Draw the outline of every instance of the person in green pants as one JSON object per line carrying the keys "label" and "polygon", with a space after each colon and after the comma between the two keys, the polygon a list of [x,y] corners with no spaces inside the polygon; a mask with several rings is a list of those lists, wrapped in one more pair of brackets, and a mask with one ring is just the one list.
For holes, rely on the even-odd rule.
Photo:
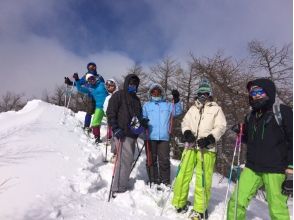
{"label": "person in green pants", "polygon": [[176,210],[180,213],[187,211],[189,187],[195,168],[196,170],[196,183],[194,195],[194,202],[193,209],[190,215],[191,218],[198,219],[208,218],[208,213],[207,209],[209,204],[212,178],[216,156],[215,142],[219,140],[226,130],[226,120],[221,107],[212,101],[212,91],[210,83],[207,79],[203,79],[200,83],[196,93],[197,94],[195,103],[188,111],[184,117],[182,123],[183,140],[185,143],[186,147],[182,155],[182,159],[179,172],[174,183],[174,192],[172,203]]}
{"label": "person in green pants", "polygon": [[239,134],[242,126],[243,133],[242,140],[247,146],[247,155],[245,167],[242,172],[239,180],[238,193],[235,190],[230,199],[227,210],[227,220],[245,220],[246,216],[246,210],[251,200],[261,186],[264,186],[269,209],[269,213],[272,220],[290,220],[287,204],[287,195],[284,195],[283,192],[287,194],[293,192],[293,178],[292,174],[293,156],[293,113],[291,108],[285,105],[279,105],[280,111],[275,113],[281,115],[281,126],[275,116],[273,108],[275,102],[276,90],[274,83],[270,79],[261,78],[248,82],[247,87],[249,94],[249,103],[252,109],[251,113],[246,116],[244,123],[233,126],[232,130]]}

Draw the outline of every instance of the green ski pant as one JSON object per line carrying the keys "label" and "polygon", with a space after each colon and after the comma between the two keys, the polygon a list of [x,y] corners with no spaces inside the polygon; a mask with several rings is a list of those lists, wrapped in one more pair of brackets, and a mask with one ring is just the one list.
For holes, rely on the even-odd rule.
{"label": "green ski pant", "polygon": [[181,166],[175,181],[173,195],[172,205],[178,209],[184,207],[187,201],[188,196],[189,192],[189,188],[190,182],[193,176],[194,170],[196,167],[196,179],[194,195],[194,202],[193,209],[198,212],[203,213],[207,208],[209,203],[211,192],[212,178],[216,157],[216,153],[207,151],[203,151],[204,157],[204,172],[205,180],[204,184],[205,188],[204,192],[205,194],[205,202],[203,198],[202,172],[201,153],[199,150],[191,149],[185,149],[183,153],[182,158]]}
{"label": "green ski pant", "polygon": [[237,203],[237,214],[235,219],[235,214],[236,188],[231,197],[228,205],[227,216],[227,220],[245,220],[246,214],[246,209],[248,206],[250,201],[260,187],[264,185],[266,193],[266,196],[269,208],[270,215],[272,220],[290,220],[287,204],[287,197],[281,193],[281,186],[285,178],[285,174],[271,173],[263,173],[255,172],[250,169],[245,167],[242,172],[240,177]]}
{"label": "green ski pant", "polygon": [[91,127],[96,127],[102,124],[101,123],[101,122],[104,115],[104,113],[103,109],[99,108],[96,108],[95,111],[94,115],[92,119]]}

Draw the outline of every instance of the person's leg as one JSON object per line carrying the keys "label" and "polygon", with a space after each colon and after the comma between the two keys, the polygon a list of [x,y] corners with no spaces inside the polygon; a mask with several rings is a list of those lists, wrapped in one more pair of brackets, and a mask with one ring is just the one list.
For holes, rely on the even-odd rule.
{"label": "person's leg", "polygon": [[[201,160],[201,151],[197,150],[197,154],[196,175],[196,179],[194,195],[194,204],[193,208],[196,212],[204,214],[203,213],[208,209],[211,193],[212,178],[213,174],[214,166],[216,158],[216,154],[213,152],[203,151],[204,163],[204,189],[203,187],[202,178],[203,172]],[[205,196],[203,199],[203,189],[204,191]]]}
{"label": "person's leg", "polygon": [[164,183],[166,185],[170,184],[170,150],[169,141],[159,141],[158,148],[157,152],[158,152],[159,173],[159,177],[160,183]]}
{"label": "person's leg", "polygon": [[290,219],[289,212],[287,204],[287,196],[283,195],[282,192],[282,184],[285,179],[285,174],[269,173],[264,173],[263,175],[262,173],[262,178],[265,188],[267,201],[268,203],[270,215],[272,220],[288,220]]}
{"label": "person's leg", "polygon": [[102,119],[104,115],[104,113],[102,109],[98,108],[95,111],[93,119],[91,125],[95,139],[96,139],[95,142],[100,143],[101,143],[100,134],[100,127]]}
{"label": "person's leg", "polygon": [[84,121],[84,126],[83,128],[85,129],[90,127],[91,122],[92,114],[94,114],[95,110],[95,103],[94,99],[88,96],[86,96],[85,99],[85,109],[86,113]]}
{"label": "person's leg", "polygon": [[[154,141],[150,140],[148,143],[149,145],[150,143],[150,154],[149,154],[151,157],[151,164],[149,167],[148,163],[148,159],[147,157],[146,164],[147,173],[149,176],[149,180],[153,183],[159,184],[158,171],[158,164],[157,157],[158,145],[158,141]],[[147,142],[145,143],[147,144]]]}
{"label": "person's leg", "polygon": [[[261,175],[255,172],[250,169],[245,167],[242,172],[239,180],[238,199],[236,204],[236,188],[230,199],[228,204],[227,211],[227,220],[234,220],[236,219],[241,220],[245,220],[246,216],[246,210],[252,198],[256,193],[257,191],[263,184]],[[237,215],[235,219],[235,216],[235,205],[237,205]]]}
{"label": "person's leg", "polygon": [[178,173],[175,180],[173,192],[174,192],[172,203],[173,206],[178,209],[184,207],[186,204],[189,191],[189,188],[190,182],[193,176],[193,173],[196,162],[196,154],[195,150],[189,150],[185,149],[182,155],[182,161],[179,168]]}
{"label": "person's leg", "polygon": [[135,143],[136,139],[135,139],[127,137],[121,142],[116,138],[115,137],[115,141],[118,147],[117,150],[117,163],[115,171],[114,181],[112,187],[112,191],[115,192],[123,192],[127,190],[128,189],[128,185],[129,177],[132,165],[134,159]]}
{"label": "person's leg", "polygon": [[92,115],[88,113],[86,113],[84,121],[84,129],[91,127],[90,126]]}

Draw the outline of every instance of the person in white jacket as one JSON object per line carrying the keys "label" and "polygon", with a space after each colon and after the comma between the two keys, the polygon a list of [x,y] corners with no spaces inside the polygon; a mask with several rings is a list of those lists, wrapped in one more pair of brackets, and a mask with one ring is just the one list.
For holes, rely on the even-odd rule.
{"label": "person in white jacket", "polygon": [[208,219],[208,213],[207,209],[209,204],[213,172],[216,159],[216,143],[224,133],[226,129],[226,120],[223,112],[221,108],[217,103],[212,101],[212,91],[211,86],[208,80],[204,79],[200,83],[199,87],[196,91],[196,99],[195,103],[188,111],[184,117],[182,122],[183,142],[185,142],[185,148],[183,152],[179,171],[174,184],[174,194],[172,202],[173,206],[177,209],[177,212],[186,212],[188,209],[188,200],[189,187],[195,168],[196,170],[196,181],[194,195],[194,200],[193,209],[190,215],[192,219]]}
{"label": "person in white jacket", "polygon": [[[106,80],[105,84],[107,91],[109,94],[106,98],[103,105],[103,111],[106,113],[109,101],[113,94],[118,91],[118,84],[115,80],[111,78],[111,79]],[[111,126],[108,125],[107,128],[107,140],[110,140],[111,146],[111,151],[113,154],[112,159],[111,157],[111,162],[113,162],[115,158],[115,146],[114,142],[112,138],[112,131]]]}

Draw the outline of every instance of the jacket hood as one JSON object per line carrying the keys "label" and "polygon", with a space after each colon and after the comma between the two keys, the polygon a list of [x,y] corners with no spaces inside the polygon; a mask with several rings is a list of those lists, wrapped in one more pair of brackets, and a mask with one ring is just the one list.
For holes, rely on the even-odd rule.
{"label": "jacket hood", "polygon": [[119,85],[115,79],[111,78],[109,79],[107,79],[105,83],[105,87],[106,86],[106,82],[109,81],[115,82],[114,83],[116,87],[115,91],[113,93],[117,92],[119,89]]}
{"label": "jacket hood", "polygon": [[254,81],[250,81],[247,83],[247,87],[248,93],[252,86],[258,86],[262,88],[266,93],[269,98],[269,104],[272,106],[275,102],[276,93],[276,89],[275,84],[271,80],[264,78],[259,78],[261,79],[252,80]]}
{"label": "jacket hood", "polygon": [[138,82],[137,90],[140,82],[140,81],[139,77],[135,74],[130,74],[126,76],[125,79],[124,83],[124,87],[123,87],[125,91],[128,91],[128,86],[131,79],[137,80]]}
{"label": "jacket hood", "polygon": [[148,91],[148,99],[151,100],[151,91],[155,88],[157,88],[161,90],[161,92],[162,100],[166,100],[166,96],[165,92],[163,88],[160,84],[156,83],[153,83],[150,87]]}

